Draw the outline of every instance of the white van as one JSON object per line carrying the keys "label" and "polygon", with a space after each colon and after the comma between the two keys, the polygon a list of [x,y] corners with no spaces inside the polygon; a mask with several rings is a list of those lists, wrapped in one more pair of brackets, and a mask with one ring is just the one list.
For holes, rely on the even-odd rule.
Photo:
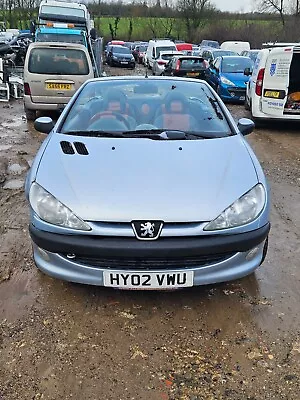
{"label": "white van", "polygon": [[24,69],[24,108],[27,120],[34,120],[38,111],[62,110],[79,87],[87,80],[94,77],[94,73],[90,57],[87,49],[84,45],[74,43],[36,42],[30,44],[25,58]]}
{"label": "white van", "polygon": [[220,47],[222,50],[226,50],[233,51],[239,54],[241,54],[242,51],[246,50],[250,50],[250,44],[249,42],[241,41],[226,41],[222,43]]}
{"label": "white van", "polygon": [[158,57],[160,52],[163,51],[177,51],[177,49],[174,42],[168,39],[154,39],[149,41],[149,43],[145,57],[146,63],[147,68],[152,68],[154,60]]}
{"label": "white van", "polygon": [[245,105],[246,109],[250,109],[254,119],[261,120],[279,119],[300,121],[300,77],[299,73],[300,67],[300,42],[299,44],[288,46],[271,48],[260,50],[255,63],[252,75],[247,85]]}

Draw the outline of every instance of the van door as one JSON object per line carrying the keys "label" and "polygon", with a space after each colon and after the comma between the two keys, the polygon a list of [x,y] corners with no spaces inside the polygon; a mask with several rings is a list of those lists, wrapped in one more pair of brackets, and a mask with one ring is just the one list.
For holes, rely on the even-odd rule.
{"label": "van door", "polygon": [[285,105],[288,91],[290,67],[293,55],[293,46],[276,48],[271,50],[266,61],[262,91],[262,111],[267,114],[276,116],[283,115]]}

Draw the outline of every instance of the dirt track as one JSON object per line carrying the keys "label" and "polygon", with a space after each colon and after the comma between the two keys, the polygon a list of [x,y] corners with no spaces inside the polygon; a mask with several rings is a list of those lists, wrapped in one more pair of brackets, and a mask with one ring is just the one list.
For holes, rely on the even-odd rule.
{"label": "dirt track", "polygon": [[[143,399],[152,400],[213,400],[217,399],[250,400],[300,400],[300,300],[299,289],[300,267],[300,135],[299,128],[287,125],[266,127],[255,131],[249,139],[264,168],[272,189],[272,203],[270,245],[266,261],[254,275],[235,282],[172,292],[126,292],[66,283],[52,279],[38,272],[32,260],[30,240],[27,230],[28,210],[23,191],[24,178],[33,158],[43,139],[24,118],[21,100],[8,104],[0,103],[0,354],[0,400],[50,399],[103,400]],[[236,119],[248,115],[242,106],[228,106]],[[114,69],[111,73],[120,74],[123,70]],[[136,73],[145,73],[141,68]]]}

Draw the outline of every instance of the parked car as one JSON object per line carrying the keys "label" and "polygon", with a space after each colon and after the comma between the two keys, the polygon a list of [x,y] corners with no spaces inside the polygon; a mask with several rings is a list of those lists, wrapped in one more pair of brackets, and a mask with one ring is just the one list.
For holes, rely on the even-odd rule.
{"label": "parked car", "polygon": [[234,51],[241,55],[242,51],[246,50],[250,50],[250,44],[249,42],[241,41],[226,41],[222,43],[220,47],[221,49],[226,50]]}
{"label": "parked car", "polygon": [[[290,45],[282,44],[275,44],[276,47],[267,48],[260,50],[255,62],[252,74],[247,85],[245,107],[250,109],[253,117],[256,121],[279,120],[300,121],[300,98],[299,94],[300,90],[299,67],[300,63],[300,49],[299,44]],[[251,70],[248,74],[251,75]]]}
{"label": "parked car", "polygon": [[177,50],[181,52],[185,55],[193,55],[192,53],[193,49],[193,45],[190,43],[176,43],[176,46]]}
{"label": "parked car", "polygon": [[201,54],[200,47],[197,45],[193,45],[192,48],[192,55],[195,56],[200,56]]}
{"label": "parked car", "polygon": [[179,55],[181,56],[175,56],[169,61],[164,70],[162,74],[164,75],[186,77],[191,77],[201,79],[205,79],[206,75],[206,71],[208,67],[207,63],[202,57]]}
{"label": "parked car", "polygon": [[235,56],[225,56],[223,57],[218,57],[211,65],[209,69],[208,67],[206,78],[207,82],[213,87],[224,101],[245,102],[246,86],[249,79],[249,76],[245,74],[246,69],[252,71],[253,65],[252,61],[249,57]]}
{"label": "parked car", "polygon": [[41,42],[35,42],[30,44],[25,58],[24,71],[24,108],[27,120],[35,120],[37,111],[62,111],[62,110],[79,87],[87,80],[94,77],[94,72],[90,56],[87,48],[83,44],[67,43]]}
{"label": "parked car", "polygon": [[133,49],[132,53],[137,63],[138,62],[140,65],[143,61],[143,58],[147,50],[148,44],[149,43],[142,43],[144,44],[139,44],[135,46],[134,51]]}
{"label": "parked car", "polygon": [[[265,259],[268,243],[270,202],[268,185],[260,165],[244,136],[254,129],[253,121],[243,118],[236,124],[226,107],[206,82],[194,79],[161,77],[111,77],[91,80],[83,85],[72,99],[55,125],[49,117],[38,118],[34,124],[36,129],[49,135],[36,156],[26,180],[25,191],[30,207],[30,232],[35,263],[41,271],[57,278],[75,282],[125,289],[175,289],[236,279],[252,273]],[[145,101],[153,105],[155,112],[148,114],[148,123],[145,123],[141,93]]]}
{"label": "parked car", "polygon": [[212,40],[202,40],[200,44],[199,45],[200,48],[209,47],[218,49],[219,47],[220,49],[220,45],[218,41]]}
{"label": "parked car", "polygon": [[149,44],[146,53],[145,57],[146,63],[148,68],[151,69],[156,58],[158,58],[160,52],[163,51],[177,51],[175,44],[173,41],[166,39],[154,39],[149,41]]}
{"label": "parked car", "polygon": [[231,51],[227,50],[215,49],[207,49],[207,48],[201,52],[201,56],[209,62],[207,63],[212,63],[217,57],[228,56],[238,56],[238,53]]}
{"label": "parked car", "polygon": [[254,63],[255,63],[257,56],[260,50],[258,49],[251,49],[249,50],[243,50],[240,55],[243,56],[249,57],[253,62]]}
{"label": "parked car", "polygon": [[178,55],[182,55],[182,52],[174,51],[163,51],[159,54],[158,58],[155,59],[153,63],[152,70],[153,75],[162,75],[162,74],[164,71],[166,65],[174,56]]}
{"label": "parked car", "polygon": [[127,47],[116,45],[114,45],[110,47],[110,48],[107,55],[107,64],[111,66],[129,67],[130,68],[134,69],[135,67],[135,60],[129,49]]}

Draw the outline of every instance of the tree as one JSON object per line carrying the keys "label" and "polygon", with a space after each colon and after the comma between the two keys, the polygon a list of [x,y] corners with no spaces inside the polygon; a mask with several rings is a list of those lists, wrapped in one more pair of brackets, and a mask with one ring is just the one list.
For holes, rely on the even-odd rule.
{"label": "tree", "polygon": [[188,41],[192,42],[195,36],[196,31],[204,20],[207,15],[212,12],[215,11],[215,7],[210,3],[210,0],[178,0],[177,6],[180,16],[184,19],[186,28],[187,36]]}
{"label": "tree", "polygon": [[284,16],[285,8],[285,0],[259,0],[259,4],[258,2],[260,12],[272,12],[279,13],[281,21],[283,26],[285,25],[285,14]]}

